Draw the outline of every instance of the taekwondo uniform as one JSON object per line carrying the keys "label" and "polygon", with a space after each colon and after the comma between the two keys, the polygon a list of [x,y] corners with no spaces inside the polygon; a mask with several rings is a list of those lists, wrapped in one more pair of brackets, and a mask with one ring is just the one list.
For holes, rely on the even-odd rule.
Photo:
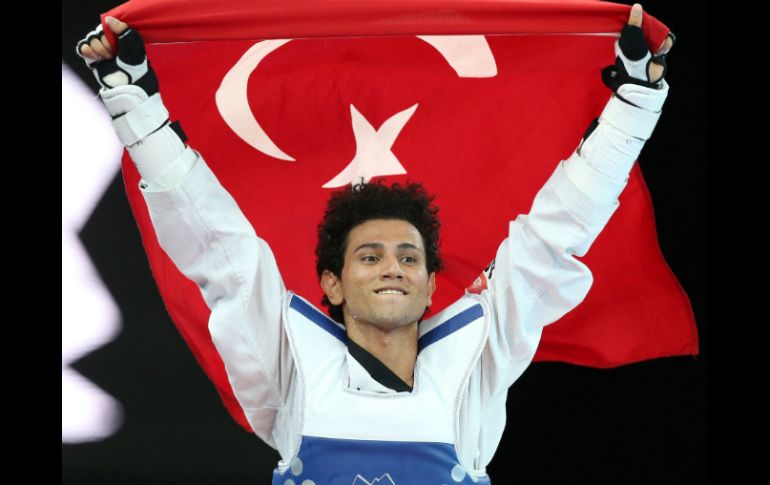
{"label": "taekwondo uniform", "polygon": [[[273,485],[491,483],[486,471],[505,428],[507,390],[533,360],[544,326],[556,321],[583,301],[593,282],[591,271],[573,256],[584,256],[619,205],[617,198],[628,181],[627,174],[658,119],[668,88],[664,80],[659,91],[635,86],[629,88],[650,100],[649,110],[620,101],[612,96],[593,134],[596,146],[589,146],[587,138],[567,160],[562,160],[536,196],[530,211],[510,222],[508,236],[500,245],[494,260],[456,302],[420,324],[413,390],[384,385],[372,376],[373,366],[362,364],[360,347],[348,341],[345,328],[300,296],[285,288],[271,249],[257,234],[197,151],[185,146],[172,165],[187,167],[180,179],[162,188],[143,178],[140,183],[160,244],[181,271],[198,284],[211,313],[209,325],[212,339],[223,360],[233,390],[254,432],[282,457],[273,473]],[[611,173],[612,167],[598,165],[607,150],[603,143],[628,149],[620,175]],[[625,98],[641,102],[630,93],[624,92]],[[588,155],[598,163],[592,165],[585,160]]]}
{"label": "taekwondo uniform", "polygon": [[125,144],[142,177],[139,185],[160,244],[181,272],[197,284],[211,312],[209,327],[213,342],[224,363],[232,389],[254,432],[282,456],[273,473],[273,485],[453,484],[490,483],[486,468],[494,455],[505,427],[507,390],[527,368],[537,350],[543,327],[556,321],[583,301],[593,282],[591,271],[574,256],[584,256],[619,205],[617,198],[626,185],[631,167],[655,127],[669,88],[663,79],[656,90],[628,83],[620,86],[601,115],[572,155],[556,165],[556,169],[536,196],[530,211],[509,222],[508,236],[500,244],[495,258],[457,301],[418,325],[419,339],[413,387],[383,378],[381,363],[348,339],[343,326],[285,287],[273,254],[197,151],[183,144],[157,93],[149,97],[139,86],[127,85],[99,90],[121,141]]}

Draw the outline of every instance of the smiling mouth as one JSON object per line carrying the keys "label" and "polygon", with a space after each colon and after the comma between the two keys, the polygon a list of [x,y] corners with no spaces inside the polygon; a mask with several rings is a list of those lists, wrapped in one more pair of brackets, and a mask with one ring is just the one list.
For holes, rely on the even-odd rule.
{"label": "smiling mouth", "polygon": [[406,294],[407,293],[397,290],[381,290],[383,291],[375,292],[375,293],[379,295],[386,295],[405,296]]}

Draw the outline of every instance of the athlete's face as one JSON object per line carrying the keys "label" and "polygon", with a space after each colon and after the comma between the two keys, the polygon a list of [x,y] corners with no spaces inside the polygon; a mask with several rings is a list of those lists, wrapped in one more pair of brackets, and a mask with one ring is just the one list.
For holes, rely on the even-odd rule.
{"label": "athlete's face", "polygon": [[[435,273],[428,274],[426,266],[426,255],[422,238],[417,228],[407,221],[394,219],[372,219],[353,228],[349,234],[340,281],[328,272],[323,275],[322,282],[327,295],[334,305],[342,304],[346,324],[352,319],[362,323],[369,323],[386,331],[416,323],[430,304],[435,288]],[[383,292],[384,288],[397,291]]]}

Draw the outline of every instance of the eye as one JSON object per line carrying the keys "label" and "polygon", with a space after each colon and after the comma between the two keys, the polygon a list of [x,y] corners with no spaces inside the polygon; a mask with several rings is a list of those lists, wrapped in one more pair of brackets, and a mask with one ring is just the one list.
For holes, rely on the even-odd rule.
{"label": "eye", "polygon": [[[369,256],[364,256],[362,259],[362,261],[372,261],[376,260],[376,257],[371,255],[367,255]],[[370,258],[372,259],[369,259]]]}
{"label": "eye", "polygon": [[408,256],[403,259],[407,260],[411,260],[407,262],[411,262],[413,263],[417,262],[417,259],[413,257],[409,256]]}

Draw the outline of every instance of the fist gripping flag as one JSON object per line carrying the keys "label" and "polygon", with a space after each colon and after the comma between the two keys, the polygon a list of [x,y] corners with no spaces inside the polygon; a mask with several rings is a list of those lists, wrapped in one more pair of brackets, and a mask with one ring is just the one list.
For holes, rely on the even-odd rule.
{"label": "fist gripping flag", "polygon": [[[601,69],[614,62],[614,43],[628,18],[629,6],[591,0],[516,1],[360,0],[356,2],[243,0],[133,0],[104,14],[121,19],[141,34],[172,120],[180,120],[191,146],[199,151],[261,237],[271,246],[287,288],[320,305],[322,294],[315,272],[316,229],[331,191],[356,181],[386,178],[388,182],[422,182],[442,211],[442,252],[447,269],[438,273],[431,314],[440,311],[466,291],[482,285],[511,220],[529,211],[534,198],[559,163],[571,156],[592,120],[598,117],[612,93],[601,81]],[[689,299],[662,257],[657,241],[652,203],[637,163],[619,200],[620,206],[582,261],[593,271],[594,285],[581,305],[544,329],[535,361],[557,361],[606,368],[653,358],[698,353],[697,333]],[[209,311],[196,285],[179,272],[158,244],[139,187],[139,176],[126,152],[123,162],[125,186],[160,293],[175,324],[237,421],[249,430],[207,329]],[[649,46],[659,47],[670,29],[646,13],[642,25]]]}

